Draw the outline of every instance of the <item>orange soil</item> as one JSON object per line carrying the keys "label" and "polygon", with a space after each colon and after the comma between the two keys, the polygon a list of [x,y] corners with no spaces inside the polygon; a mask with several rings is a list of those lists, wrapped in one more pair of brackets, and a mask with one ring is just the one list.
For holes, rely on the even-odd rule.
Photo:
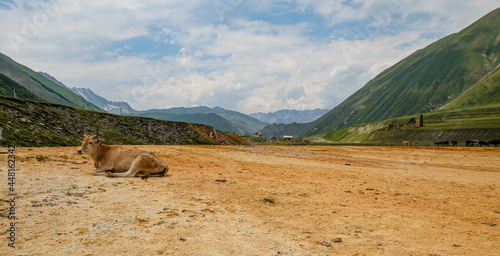
{"label": "orange soil", "polygon": [[[16,250],[8,247],[7,231],[10,221],[0,216],[0,248],[3,255],[427,255],[500,255],[500,148],[375,147],[291,146],[274,146],[137,146],[156,152],[170,167],[167,177],[145,179],[92,176],[93,163],[89,156],[75,155],[77,147],[57,148],[16,148]],[[7,155],[0,154],[0,214],[8,213]],[[332,242],[336,238],[341,238],[342,242]]]}

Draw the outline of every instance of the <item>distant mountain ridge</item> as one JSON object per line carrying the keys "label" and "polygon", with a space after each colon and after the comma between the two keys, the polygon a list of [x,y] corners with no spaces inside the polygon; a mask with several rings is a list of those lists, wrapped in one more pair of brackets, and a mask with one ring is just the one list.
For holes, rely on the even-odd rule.
{"label": "distant mountain ridge", "polygon": [[[204,106],[197,107],[190,107],[192,108],[179,107],[167,109],[152,109],[138,112],[142,116],[147,116],[161,119],[163,120],[178,121],[182,120],[186,122],[201,123],[209,125],[226,132],[231,132],[240,135],[246,135],[253,134],[266,126],[267,124],[257,119],[245,114],[235,111],[229,110],[219,107],[212,108]],[[214,116],[214,114],[220,117],[220,118]]]}
{"label": "distant mountain ridge", "polygon": [[304,131],[307,127],[311,125],[311,123],[300,123],[282,124],[278,124],[274,123],[272,124],[267,126],[261,130],[260,131],[260,132],[264,137],[269,138],[274,138],[272,137],[280,138],[284,136],[291,136],[298,137],[300,133]]}
{"label": "distant mountain ridge", "polygon": [[56,78],[45,72],[39,71],[38,73],[40,74],[51,81],[55,83],[63,86],[67,88],[70,88],[65,85],[65,84],[58,80]]}
{"label": "distant mountain ridge", "polygon": [[264,112],[253,113],[249,115],[263,122],[271,124],[275,123],[276,124],[280,124],[303,123],[308,123],[316,120],[331,110],[329,109],[318,109],[311,110],[295,110],[285,109],[274,112],[262,113]]}
{"label": "distant mountain ridge", "polygon": [[239,135],[243,135],[252,134],[268,125],[254,118],[236,111],[227,110],[223,108],[219,107],[210,108],[205,106],[193,107],[190,108],[180,107],[165,109],[152,109],[141,111],[133,109],[127,102],[120,102],[110,101],[94,93],[91,89],[85,88],[72,88],[71,90],[108,113],[128,115],[150,117],[167,121],[177,121],[210,125],[219,130],[226,132],[235,133]]}
{"label": "distant mountain ridge", "polygon": [[377,76],[335,108],[317,120],[300,135],[309,136],[329,133],[333,131],[359,124],[384,120],[396,117],[431,112],[444,106],[455,99],[468,90],[476,83],[494,71],[500,65],[500,8],[491,12],[458,33],[450,35],[431,44],[423,49],[417,51],[384,71]]}
{"label": "distant mountain ridge", "polygon": [[127,102],[120,102],[110,101],[94,93],[91,89],[85,88],[78,88],[74,87],[70,89],[88,101],[92,103],[101,109],[109,113],[118,114],[134,114],[139,112],[131,107]]}

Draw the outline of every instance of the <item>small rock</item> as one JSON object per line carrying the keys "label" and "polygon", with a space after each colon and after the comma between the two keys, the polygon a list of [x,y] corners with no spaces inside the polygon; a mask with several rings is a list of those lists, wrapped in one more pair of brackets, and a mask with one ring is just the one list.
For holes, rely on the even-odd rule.
{"label": "small rock", "polygon": [[453,244],[453,247],[460,247],[460,245],[458,244]]}
{"label": "small rock", "polygon": [[336,238],[332,240],[334,243],[341,243],[342,241],[342,239],[340,238]]}
{"label": "small rock", "polygon": [[324,241],[320,243],[322,245],[327,247],[331,247],[331,243],[329,243]]}
{"label": "small rock", "polygon": [[188,240],[187,239],[183,237],[182,236],[179,240],[184,242]]}
{"label": "small rock", "polygon": [[488,225],[492,227],[497,226],[497,224],[492,222],[485,222],[484,224]]}
{"label": "small rock", "polygon": [[225,179],[217,179],[216,182],[220,182],[223,183],[228,181]]}
{"label": "small rock", "polygon": [[81,193],[75,193],[74,196],[77,197],[83,197],[83,194]]}
{"label": "small rock", "polygon": [[495,213],[500,214],[500,211],[494,211]]}

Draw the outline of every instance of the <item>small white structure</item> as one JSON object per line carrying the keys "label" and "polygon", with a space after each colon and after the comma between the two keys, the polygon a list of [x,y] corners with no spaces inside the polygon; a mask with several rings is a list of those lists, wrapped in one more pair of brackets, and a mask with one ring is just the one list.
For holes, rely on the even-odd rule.
{"label": "small white structure", "polygon": [[295,137],[288,135],[283,135],[283,139],[292,139]]}
{"label": "small white structure", "polygon": [[260,132],[256,132],[254,135],[254,137],[258,138],[262,138],[262,134]]}

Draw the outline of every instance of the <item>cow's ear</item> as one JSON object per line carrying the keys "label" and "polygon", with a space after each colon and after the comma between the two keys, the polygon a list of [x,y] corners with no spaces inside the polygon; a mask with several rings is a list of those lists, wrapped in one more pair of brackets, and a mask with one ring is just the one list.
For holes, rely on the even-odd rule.
{"label": "cow's ear", "polygon": [[98,139],[98,144],[99,144],[103,143],[103,139]]}

